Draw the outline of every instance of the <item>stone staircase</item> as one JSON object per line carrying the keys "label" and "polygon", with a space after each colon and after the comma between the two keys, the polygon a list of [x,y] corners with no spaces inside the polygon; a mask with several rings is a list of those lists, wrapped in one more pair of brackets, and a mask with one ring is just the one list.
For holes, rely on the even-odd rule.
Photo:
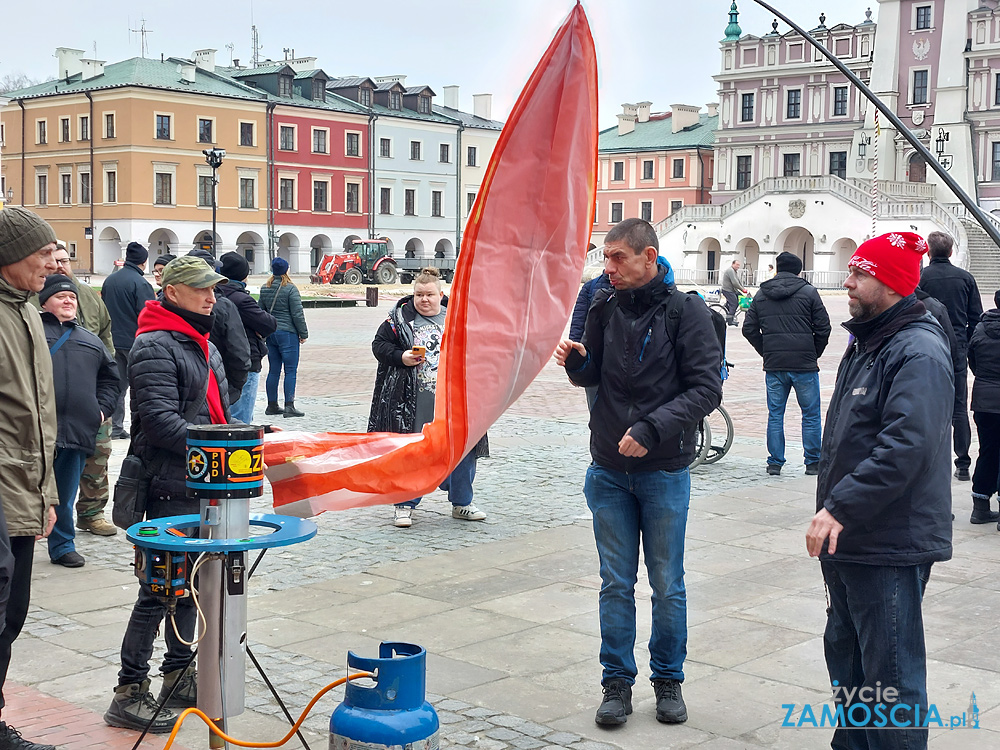
{"label": "stone staircase", "polygon": [[969,271],[976,280],[981,293],[991,298],[994,292],[1000,288],[1000,249],[976,221],[967,217],[961,217],[960,221],[964,225],[968,240]]}

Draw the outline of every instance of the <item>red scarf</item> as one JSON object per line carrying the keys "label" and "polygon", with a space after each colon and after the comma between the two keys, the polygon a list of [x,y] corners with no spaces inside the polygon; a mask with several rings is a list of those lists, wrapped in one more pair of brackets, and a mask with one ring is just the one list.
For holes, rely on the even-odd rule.
{"label": "red scarf", "polygon": [[158,300],[146,301],[145,308],[139,313],[137,335],[153,331],[168,331],[180,333],[197,342],[203,352],[208,365],[209,381],[207,393],[211,424],[227,424],[218,382],[209,362],[209,335],[200,333],[189,323],[178,315],[164,308]]}

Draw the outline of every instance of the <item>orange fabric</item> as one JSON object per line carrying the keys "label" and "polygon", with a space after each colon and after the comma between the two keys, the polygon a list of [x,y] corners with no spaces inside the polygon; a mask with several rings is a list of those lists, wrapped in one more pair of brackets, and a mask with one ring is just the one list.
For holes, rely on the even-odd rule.
{"label": "orange fabric", "polygon": [[435,418],[420,434],[312,434],[284,432],[267,437],[264,451],[277,512],[303,516],[364,505],[396,503],[432,492],[540,372],[558,344],[576,298],[594,216],[597,167],[597,66],[593,42],[583,7],[578,3],[557,33],[524,88],[499,139],[465,231],[444,330],[436,391]]}

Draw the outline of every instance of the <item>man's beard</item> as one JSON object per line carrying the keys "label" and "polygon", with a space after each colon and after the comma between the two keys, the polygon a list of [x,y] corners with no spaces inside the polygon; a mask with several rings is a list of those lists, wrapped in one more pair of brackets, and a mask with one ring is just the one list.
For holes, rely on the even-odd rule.
{"label": "man's beard", "polygon": [[873,318],[878,314],[878,307],[873,303],[867,303],[857,299],[849,298],[849,312],[853,320],[860,322],[864,322]]}

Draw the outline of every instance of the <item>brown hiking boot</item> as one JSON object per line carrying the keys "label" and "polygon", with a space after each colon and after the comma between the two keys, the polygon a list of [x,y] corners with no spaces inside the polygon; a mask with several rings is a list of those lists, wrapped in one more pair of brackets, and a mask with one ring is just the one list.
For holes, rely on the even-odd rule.
{"label": "brown hiking boot", "polygon": [[112,536],[116,535],[118,530],[116,526],[106,520],[102,513],[92,516],[78,518],[76,524],[78,529],[100,536]]}

